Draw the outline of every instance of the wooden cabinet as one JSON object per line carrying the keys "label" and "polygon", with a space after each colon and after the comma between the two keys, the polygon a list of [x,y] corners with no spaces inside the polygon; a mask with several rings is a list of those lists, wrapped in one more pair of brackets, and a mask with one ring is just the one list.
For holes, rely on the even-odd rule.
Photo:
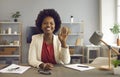
{"label": "wooden cabinet", "polygon": [[[95,58],[100,57],[100,46],[92,45],[87,45],[85,46],[86,50],[86,56],[85,54],[87,61],[87,63],[91,63]],[[95,55],[92,55],[93,54]]]}
{"label": "wooden cabinet", "polygon": [[4,63],[8,64],[15,63],[21,63],[21,58],[22,54],[21,56],[22,52],[22,23],[20,22],[0,22],[0,63],[3,64],[1,63],[5,64]]}
{"label": "wooden cabinet", "polygon": [[76,22],[72,23],[66,22],[61,24],[63,25],[61,26],[65,26],[69,27],[70,31],[70,33],[67,40],[67,44],[69,45],[71,57],[72,61],[71,59],[71,63],[83,63],[84,59],[84,50],[83,46],[84,42],[83,43],[84,39],[84,22]]}

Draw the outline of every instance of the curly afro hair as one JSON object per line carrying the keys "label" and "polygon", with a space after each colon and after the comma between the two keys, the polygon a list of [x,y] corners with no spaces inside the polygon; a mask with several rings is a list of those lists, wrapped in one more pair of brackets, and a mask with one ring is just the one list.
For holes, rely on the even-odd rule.
{"label": "curly afro hair", "polygon": [[42,32],[43,34],[42,28],[41,30],[42,23],[45,18],[49,16],[53,18],[55,22],[55,29],[53,33],[55,33],[60,29],[61,25],[61,20],[59,14],[53,9],[43,9],[44,10],[40,11],[40,13],[39,13],[37,18],[36,21],[36,26],[41,34]]}

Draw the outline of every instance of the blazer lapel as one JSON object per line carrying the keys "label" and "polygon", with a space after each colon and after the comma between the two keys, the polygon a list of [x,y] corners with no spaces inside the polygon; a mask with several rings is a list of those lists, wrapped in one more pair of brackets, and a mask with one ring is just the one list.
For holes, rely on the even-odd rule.
{"label": "blazer lapel", "polygon": [[53,40],[54,52],[56,63],[58,60],[58,53],[59,51],[57,47],[58,47],[57,44],[58,46],[57,41],[58,40],[57,36],[53,35]]}
{"label": "blazer lapel", "polygon": [[[41,34],[39,39],[38,40],[37,48],[38,50],[37,49],[38,53],[38,57],[42,56],[41,55],[42,50],[43,38],[43,34]],[[41,59],[41,58],[40,57],[40,59]]]}

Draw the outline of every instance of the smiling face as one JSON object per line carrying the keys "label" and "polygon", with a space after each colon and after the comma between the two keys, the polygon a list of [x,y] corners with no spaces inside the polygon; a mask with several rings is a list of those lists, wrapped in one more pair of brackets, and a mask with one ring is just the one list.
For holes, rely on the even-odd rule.
{"label": "smiling face", "polygon": [[52,34],[55,29],[55,23],[53,18],[49,16],[50,17],[46,17],[43,21],[42,24],[42,29],[45,34]]}

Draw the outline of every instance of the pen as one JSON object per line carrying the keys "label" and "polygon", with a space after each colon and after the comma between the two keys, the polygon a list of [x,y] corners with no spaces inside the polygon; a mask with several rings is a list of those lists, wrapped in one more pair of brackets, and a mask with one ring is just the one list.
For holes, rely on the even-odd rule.
{"label": "pen", "polygon": [[78,65],[77,67],[89,68],[89,66],[84,66]]}
{"label": "pen", "polygon": [[19,69],[21,67],[18,67],[14,68],[8,69],[8,71],[11,71]]}

